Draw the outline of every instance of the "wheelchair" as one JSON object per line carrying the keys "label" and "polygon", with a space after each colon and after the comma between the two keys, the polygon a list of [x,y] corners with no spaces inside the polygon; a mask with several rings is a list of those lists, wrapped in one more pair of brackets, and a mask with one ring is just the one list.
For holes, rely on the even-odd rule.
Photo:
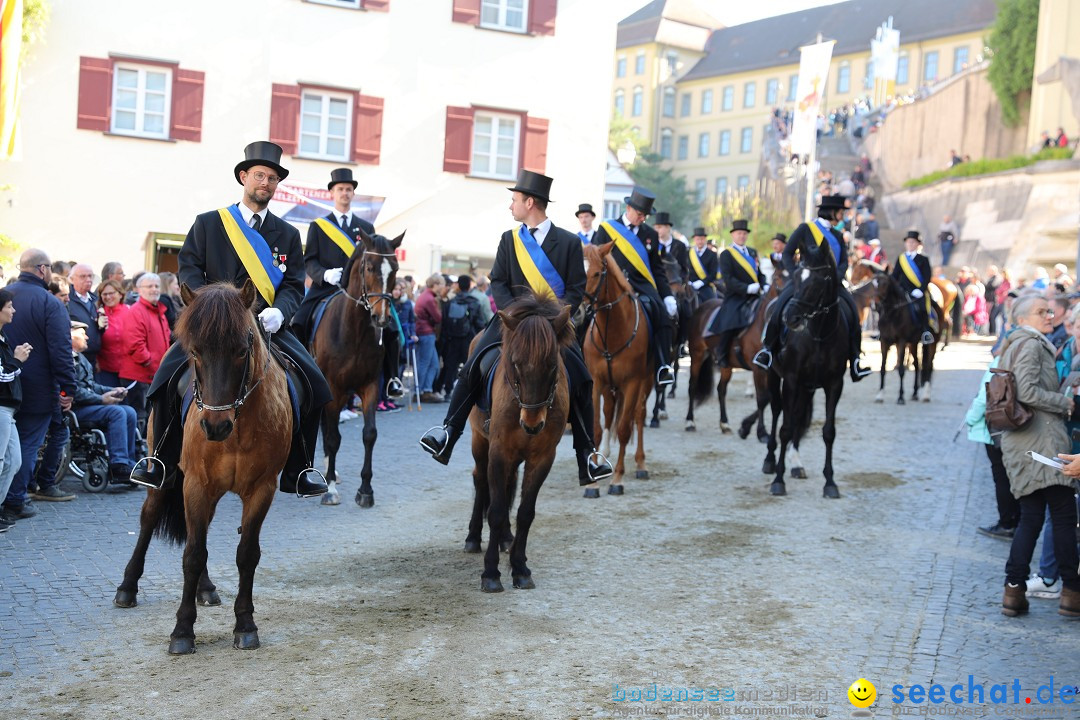
{"label": "wheelchair", "polygon": [[[70,437],[61,457],[55,481],[59,483],[69,473],[80,479],[84,490],[93,493],[103,492],[110,484],[116,484],[111,478],[108,447],[105,433],[102,428],[81,425],[73,412],[68,411],[64,413],[64,421],[69,430]],[[145,445],[140,428],[136,441],[139,452],[145,454]]]}

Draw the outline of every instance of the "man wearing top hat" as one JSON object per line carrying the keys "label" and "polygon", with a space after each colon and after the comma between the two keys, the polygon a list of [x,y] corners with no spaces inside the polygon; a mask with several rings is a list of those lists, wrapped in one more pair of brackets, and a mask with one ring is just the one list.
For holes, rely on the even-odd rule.
{"label": "man wearing top hat", "polygon": [[[508,189],[513,193],[510,211],[519,226],[502,234],[490,278],[492,295],[499,310],[506,310],[515,298],[531,290],[538,293],[543,288],[533,288],[519,262],[516,246],[519,237],[523,243],[537,243],[557,277],[548,283],[561,302],[569,306],[572,316],[583,298],[586,280],[581,238],[552,224],[546,214],[552,178],[521,169],[516,185]],[[442,426],[431,428],[420,440],[421,446],[443,465],[448,463],[455,444],[463,432],[466,421],[482,390],[482,381],[479,358],[489,349],[501,343],[502,322],[497,314],[475,344],[473,353],[462,367]],[[593,431],[592,381],[579,346],[574,344],[563,350],[563,358],[571,384],[569,420],[573,431],[573,442],[578,462],[580,485],[588,485],[611,475],[612,467],[595,450]],[[537,267],[542,275],[545,269]]]}
{"label": "man wearing top hat", "polygon": [[732,341],[739,332],[750,324],[749,310],[753,302],[764,294],[766,288],[758,260],[757,252],[746,244],[750,231],[747,220],[734,220],[730,233],[734,244],[719,253],[718,264],[724,288],[724,300],[707,334],[719,336],[715,356],[720,367],[729,367],[728,357]]}
{"label": "man wearing top hat", "polygon": [[912,299],[922,332],[921,343],[928,345],[933,344],[934,340],[930,331],[929,314],[930,299],[928,293],[928,287],[931,277],[931,266],[928,257],[920,252],[922,244],[918,230],[909,230],[904,240],[905,253],[900,256],[891,274],[901,287]]}
{"label": "man wearing top hat", "polygon": [[596,216],[591,204],[582,203],[575,214],[582,229],[577,234],[583,245],[591,243],[596,231],[593,226]]}
{"label": "man wearing top hat", "polygon": [[770,262],[772,266],[772,274],[770,278],[770,285],[774,284],[778,275],[783,274],[782,258],[788,237],[783,233],[778,233],[771,239],[772,251],[769,255]]}
{"label": "man wearing top hat", "polygon": [[[593,244],[599,245],[616,242],[611,254],[642,302],[651,320],[653,345],[658,367],[656,381],[658,385],[668,385],[674,381],[674,372],[669,360],[673,329],[669,319],[677,314],[677,302],[671,291],[667,276],[659,254],[659,239],[657,231],[644,221],[652,211],[655,195],[647,189],[635,186],[630,197],[625,197],[626,208],[621,218],[604,222],[593,237]],[[611,234],[605,226],[611,227]]]}
{"label": "man wearing top hat", "polygon": [[[665,263],[665,270],[670,283],[679,283],[685,286],[689,278],[689,268],[688,249],[685,243],[673,237],[669,212],[659,211],[656,215],[653,225],[658,235],[661,261]],[[687,295],[676,296],[678,323],[676,337],[677,346],[681,348],[688,338],[689,327],[693,311]]]}
{"label": "man wearing top hat", "polygon": [[707,245],[707,234],[704,227],[696,227],[692,236],[693,246],[688,253],[689,274],[691,286],[697,291],[699,300],[702,303],[716,298],[715,284],[718,272],[718,260],[716,251]]}
{"label": "man wearing top hat", "polygon": [[[299,306],[304,293],[304,276],[299,232],[294,227],[270,213],[267,207],[279,182],[289,175],[280,164],[282,148],[272,142],[258,141],[245,147],[245,159],[234,167],[234,177],[243,188],[242,199],[235,205],[197,215],[178,256],[180,281],[193,290],[217,282],[229,282],[238,287],[253,276],[234,247],[234,243],[250,242],[253,249],[269,260],[253,271],[276,283],[271,304],[259,284],[254,308],[263,330],[271,335],[271,341],[301,368],[311,388],[310,406],[294,432],[290,453],[281,475],[280,490],[307,497],[325,493],[328,487],[310,471],[323,407],[331,398],[328,385],[315,362],[288,328],[288,321]],[[183,435],[174,377],[187,363],[187,355],[177,342],[164,356],[148,393],[154,412],[154,447],[150,452],[162,465],[144,458],[137,465],[130,479],[145,485],[160,487],[177,473]]]}
{"label": "man wearing top hat", "polygon": [[[309,224],[303,259],[306,272],[311,279],[311,287],[292,319],[291,326],[294,333],[305,347],[310,345],[313,315],[321,302],[335,293],[349,280],[341,277],[355,246],[361,230],[370,237],[376,236],[375,227],[369,222],[352,214],[351,206],[357,184],[349,167],[332,170],[328,188],[335,208],[325,216]],[[395,399],[403,394],[402,384],[397,376],[398,368],[399,341],[396,324],[392,323],[384,330],[383,341],[385,345],[383,371],[388,396]]]}
{"label": "man wearing top hat", "polygon": [[[862,367],[860,360],[861,350],[861,326],[853,298],[843,283],[848,266],[848,254],[842,236],[843,218],[846,211],[846,198],[841,195],[823,196],[818,209],[818,216],[813,222],[817,231],[823,236],[822,244],[828,244],[832,259],[836,264],[839,283],[838,292],[841,312],[848,329],[850,372],[851,380],[856,382],[871,373],[870,368]],[[785,305],[794,295],[794,283],[788,283],[781,292],[769,315],[763,335],[763,346],[752,362],[764,369],[769,369],[781,335],[782,316]],[[795,253],[801,251],[804,258],[817,245],[813,231],[807,223],[801,223],[789,237],[782,254],[782,267],[792,277],[795,271]]]}

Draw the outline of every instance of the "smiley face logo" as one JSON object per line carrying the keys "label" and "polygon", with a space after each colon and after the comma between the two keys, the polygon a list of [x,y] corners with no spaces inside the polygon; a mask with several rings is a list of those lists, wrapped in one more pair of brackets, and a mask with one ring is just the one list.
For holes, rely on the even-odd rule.
{"label": "smiley face logo", "polygon": [[876,690],[875,686],[864,678],[860,678],[851,685],[848,689],[848,697],[851,704],[857,708],[866,708],[872,705],[876,699]]}

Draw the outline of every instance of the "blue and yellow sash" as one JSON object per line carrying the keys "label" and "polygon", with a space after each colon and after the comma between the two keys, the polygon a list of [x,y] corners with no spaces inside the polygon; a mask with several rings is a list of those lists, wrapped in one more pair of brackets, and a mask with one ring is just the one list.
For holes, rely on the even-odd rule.
{"label": "blue and yellow sash", "polygon": [[525,224],[512,230],[516,259],[534,293],[541,296],[549,292],[561,299],[565,296],[565,283],[539,244],[531,234]]}
{"label": "blue and yellow sash", "polygon": [[578,232],[577,235],[581,240],[583,245],[591,244],[589,238],[586,234],[582,232]]}
{"label": "blue and yellow sash", "polygon": [[[809,228],[817,246],[820,247],[826,236],[816,221],[808,224]],[[830,231],[827,236],[829,246],[832,251],[834,261],[839,265],[840,255],[841,250],[839,243]]]}
{"label": "blue and yellow sash", "polygon": [[689,251],[690,263],[692,269],[699,280],[706,280],[706,273],[698,255],[696,249],[691,248]]}
{"label": "blue and yellow sash", "polygon": [[[917,288],[922,289],[924,285],[924,281],[917,267],[908,257],[906,253],[900,255],[898,262],[903,272],[910,282]],[[932,311],[931,299],[929,293],[924,292],[924,299],[928,316]]]}
{"label": "blue and yellow sash", "polygon": [[727,251],[732,257],[752,279],[752,283],[759,283],[759,281],[756,269],[748,260],[744,254],[735,247],[728,247]]}
{"label": "blue and yellow sash", "polygon": [[637,271],[655,288],[657,287],[651,271],[648,254],[643,244],[627,227],[617,220],[603,221],[601,225],[620,251]]}
{"label": "blue and yellow sash", "polygon": [[349,236],[337,225],[330,222],[326,217],[316,218],[315,221],[319,228],[345,253],[347,257],[351,257],[356,245]]}
{"label": "blue and yellow sash", "polygon": [[264,238],[244,221],[236,204],[218,211],[222,221],[226,234],[245,269],[262,297],[268,305],[273,305],[276,292],[284,277],[284,273],[274,266],[271,251]]}

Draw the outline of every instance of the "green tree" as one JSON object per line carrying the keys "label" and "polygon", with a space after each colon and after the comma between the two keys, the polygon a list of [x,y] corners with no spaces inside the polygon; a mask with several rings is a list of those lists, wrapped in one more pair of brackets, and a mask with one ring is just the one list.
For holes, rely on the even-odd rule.
{"label": "green tree", "polygon": [[671,168],[663,168],[661,156],[653,153],[639,155],[636,162],[627,170],[635,183],[652,191],[656,196],[655,208],[669,213],[674,226],[684,230],[693,226],[699,220],[700,208],[687,184],[685,177],[675,176]]}
{"label": "green tree", "polygon": [[1001,104],[1003,121],[1009,127],[1015,127],[1020,123],[1022,111],[1030,98],[1033,77],[1039,9],[1039,0],[998,0],[998,13],[986,45],[993,54],[987,77]]}

